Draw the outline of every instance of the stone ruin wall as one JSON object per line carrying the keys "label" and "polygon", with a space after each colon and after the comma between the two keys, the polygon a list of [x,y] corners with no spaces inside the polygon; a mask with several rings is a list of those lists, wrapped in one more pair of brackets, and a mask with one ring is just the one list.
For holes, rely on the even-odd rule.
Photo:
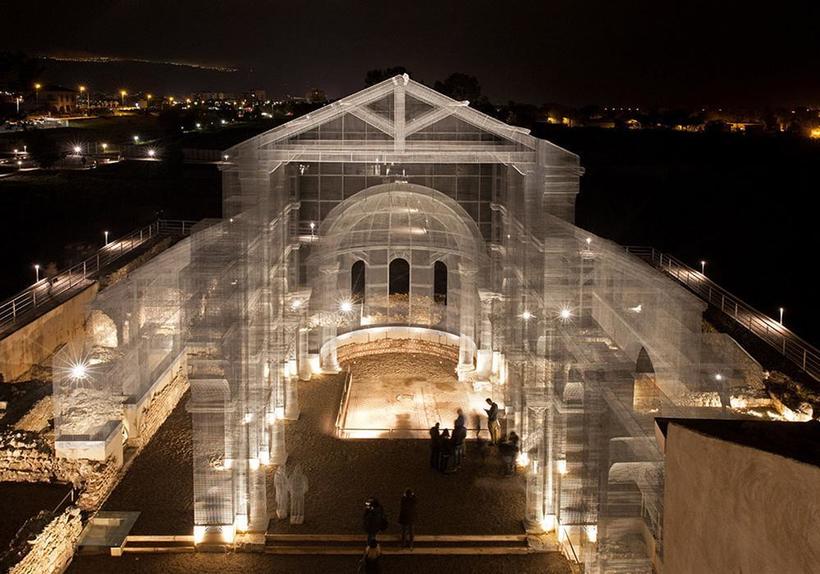
{"label": "stone ruin wall", "polygon": [[[79,508],[71,506],[48,523],[36,536],[33,542],[28,542],[11,550],[23,554],[22,558],[12,567],[8,570],[9,574],[58,574],[63,572],[68,566],[72,559],[76,545],[82,532],[83,526],[82,514]],[[36,518],[40,518],[45,515],[42,514]]]}
{"label": "stone ruin wall", "polygon": [[173,376],[171,381],[155,395],[144,409],[140,420],[138,437],[134,438],[132,444],[140,449],[147,444],[167,418],[176,407],[189,388],[189,383],[186,371],[186,362],[183,361]]}
{"label": "stone ruin wall", "polygon": [[458,363],[458,347],[417,339],[389,339],[385,338],[365,343],[353,343],[339,346],[337,350],[338,362],[345,363],[357,359],[374,355],[379,355],[389,353],[406,353],[431,355],[454,363]]}

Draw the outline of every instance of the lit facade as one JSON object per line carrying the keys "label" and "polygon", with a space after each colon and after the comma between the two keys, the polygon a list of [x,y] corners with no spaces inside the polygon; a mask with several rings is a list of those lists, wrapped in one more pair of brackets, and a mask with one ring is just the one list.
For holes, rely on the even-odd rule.
{"label": "lit facade", "polygon": [[[286,461],[283,421],[298,417],[298,381],[315,373],[339,370],[338,339],[342,334],[376,328],[413,327],[420,333],[442,330],[458,342],[458,379],[502,399],[506,429],[521,435],[527,475],[527,526],[535,530],[552,530],[591,571],[651,571],[652,560],[662,560],[663,464],[654,436],[654,416],[727,416],[737,371],[702,331],[703,302],[620,247],[573,225],[581,168],[578,156],[431,90],[399,75],[226,150],[223,164],[223,220],[202,223],[198,231],[106,294],[98,309],[116,325],[117,340],[105,371],[134,360],[145,377],[126,393],[124,377],[97,377],[100,395],[112,397],[150,393],[161,366],[184,360],[190,381],[194,439],[194,520],[197,538],[232,537],[235,530],[266,530],[270,510],[266,508],[265,466]],[[57,403],[66,414],[76,383],[68,371],[54,383]],[[89,341],[84,352],[93,355],[100,342]]]}

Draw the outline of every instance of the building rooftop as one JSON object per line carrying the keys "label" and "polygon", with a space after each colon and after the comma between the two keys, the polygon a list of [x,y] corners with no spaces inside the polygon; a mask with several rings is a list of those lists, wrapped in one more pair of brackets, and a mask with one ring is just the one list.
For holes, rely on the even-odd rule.
{"label": "building rooftop", "polygon": [[776,421],[715,419],[657,418],[655,424],[664,441],[667,435],[668,425],[672,423],[704,435],[778,455],[812,465],[820,466],[820,421],[814,420],[803,423]]}

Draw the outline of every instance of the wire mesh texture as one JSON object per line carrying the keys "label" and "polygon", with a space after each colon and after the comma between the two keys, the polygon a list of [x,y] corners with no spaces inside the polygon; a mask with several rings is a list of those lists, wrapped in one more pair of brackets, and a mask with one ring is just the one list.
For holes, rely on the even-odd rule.
{"label": "wire mesh texture", "polygon": [[[441,330],[458,336],[458,380],[494,397],[502,408],[506,431],[519,434],[527,477],[527,525],[557,530],[569,553],[591,572],[650,571],[653,558],[662,556],[663,458],[654,439],[655,416],[735,417],[730,399],[747,385],[729,341],[703,336],[704,303],[684,287],[615,244],[574,226],[575,202],[582,170],[578,156],[444,96],[404,76],[397,76],[228,149],[220,166],[223,178],[223,220],[193,228],[191,238],[143,267],[134,278],[102,296],[96,308],[114,324],[110,359],[92,385],[111,403],[146,392],[164,362],[184,353],[188,367],[194,435],[194,524],[200,533],[266,529],[265,466],[285,460],[283,421],[298,415],[296,384],[314,372],[338,372],[337,336],[353,330],[397,326]],[[56,426],[74,423],[63,409]],[[60,405],[68,391],[54,388]]]}

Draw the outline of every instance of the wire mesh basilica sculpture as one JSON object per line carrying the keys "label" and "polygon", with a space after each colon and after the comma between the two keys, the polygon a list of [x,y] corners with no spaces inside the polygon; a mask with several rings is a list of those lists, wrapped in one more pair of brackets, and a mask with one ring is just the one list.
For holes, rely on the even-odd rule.
{"label": "wire mesh basilica sculpture", "polygon": [[[396,76],[226,150],[223,165],[223,220],[202,222],[195,233],[105,295],[97,309],[117,325],[116,355],[98,378],[108,393],[139,402],[173,361],[185,360],[191,388],[190,410],[194,432],[194,523],[198,541],[211,534],[229,538],[238,530],[265,530],[272,510],[266,507],[265,466],[286,461],[283,421],[298,417],[297,383],[315,373],[339,370],[338,339],[345,333],[405,326],[450,334],[457,343],[457,373],[464,384],[482,383],[504,408],[507,430],[520,434],[527,473],[526,525],[533,529],[558,530],[591,571],[650,569],[652,556],[662,551],[663,465],[653,434],[654,416],[726,415],[736,371],[701,332],[702,302],[618,246],[573,225],[581,168],[578,156],[440,94],[404,76]],[[66,415],[77,392],[68,375],[54,384],[61,425],[73,424],[71,435],[83,434]],[[105,374],[119,369],[138,374],[137,380]]]}

